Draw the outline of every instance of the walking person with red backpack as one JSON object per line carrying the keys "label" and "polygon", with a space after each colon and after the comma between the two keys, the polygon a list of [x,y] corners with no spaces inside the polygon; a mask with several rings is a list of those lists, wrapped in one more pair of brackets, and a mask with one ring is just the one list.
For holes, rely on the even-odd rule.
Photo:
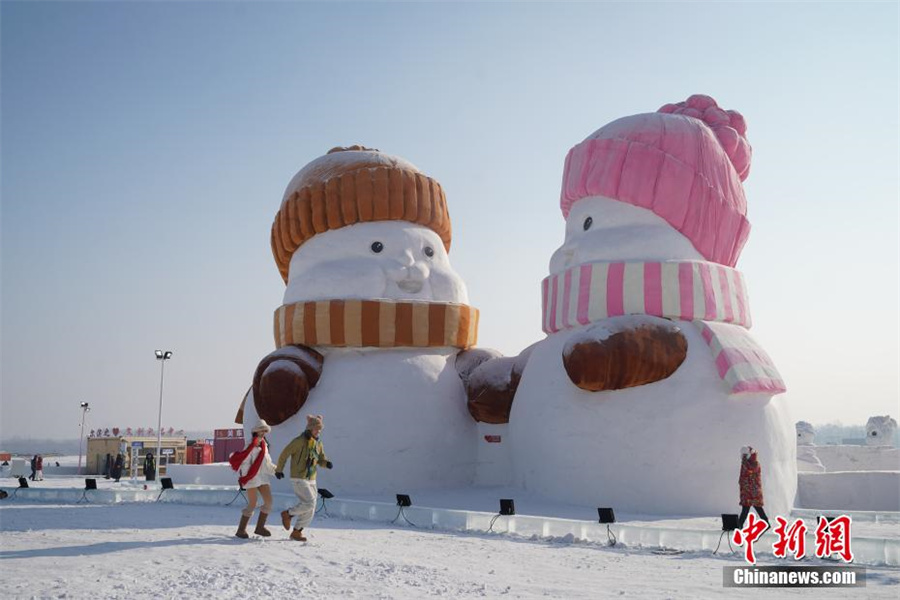
{"label": "walking person with red backpack", "polygon": [[247,447],[241,451],[233,453],[228,459],[232,467],[239,475],[239,483],[242,489],[246,489],[248,493],[248,504],[243,510],[236,536],[246,540],[249,536],[246,529],[256,507],[257,497],[261,496],[263,501],[254,533],[267,538],[272,534],[265,526],[268,515],[272,509],[273,503],[270,485],[270,477],[275,471],[264,435],[271,431],[270,426],[263,420],[259,420],[251,431],[252,437]]}

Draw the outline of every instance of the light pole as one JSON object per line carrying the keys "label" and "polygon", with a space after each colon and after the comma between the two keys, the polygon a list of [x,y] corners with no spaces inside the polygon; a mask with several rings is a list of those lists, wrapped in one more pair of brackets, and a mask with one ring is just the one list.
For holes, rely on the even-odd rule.
{"label": "light pole", "polygon": [[159,402],[159,409],[157,433],[156,471],[158,475],[162,475],[161,470],[162,465],[161,456],[161,418],[163,398],[163,382],[165,361],[171,358],[173,354],[173,352],[169,350],[156,350],[155,353],[156,359],[161,361],[160,397]]}
{"label": "light pole", "polygon": [[79,443],[78,473],[82,475],[81,464],[82,457],[83,439],[83,431],[86,414],[90,409],[89,403],[85,402],[81,402],[80,406],[83,412],[82,416]]}

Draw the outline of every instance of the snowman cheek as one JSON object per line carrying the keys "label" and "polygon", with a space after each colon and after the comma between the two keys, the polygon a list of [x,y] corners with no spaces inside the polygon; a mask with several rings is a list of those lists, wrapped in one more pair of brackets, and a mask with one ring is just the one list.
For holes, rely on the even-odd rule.
{"label": "snowman cheek", "polygon": [[577,249],[575,245],[567,242],[553,253],[550,263],[550,272],[555,273],[559,272],[575,264],[577,260]]}

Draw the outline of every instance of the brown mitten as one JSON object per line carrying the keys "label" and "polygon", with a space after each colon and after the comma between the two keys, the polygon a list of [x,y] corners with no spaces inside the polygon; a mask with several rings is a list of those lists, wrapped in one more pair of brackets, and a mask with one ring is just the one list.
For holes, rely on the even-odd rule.
{"label": "brown mitten", "polygon": [[636,323],[628,317],[611,319],[601,325],[596,325],[578,334],[568,341],[563,351],[563,363],[570,380],[579,388],[589,391],[605,391],[623,389],[648,384],[667,378],[675,372],[687,356],[687,340],[675,324],[661,319],[650,322]]}
{"label": "brown mitten", "polygon": [[470,413],[477,422],[496,424],[507,423],[516,391],[524,369],[530,349],[515,357],[503,357],[495,350],[476,349],[460,352],[457,356],[457,368],[464,385],[468,400],[467,406]]}
{"label": "brown mitten", "polygon": [[298,412],[305,402],[311,389],[316,385],[322,371],[324,357],[311,348],[299,344],[281,348],[267,355],[259,364],[254,375],[252,388],[257,414],[271,426],[280,424]]}

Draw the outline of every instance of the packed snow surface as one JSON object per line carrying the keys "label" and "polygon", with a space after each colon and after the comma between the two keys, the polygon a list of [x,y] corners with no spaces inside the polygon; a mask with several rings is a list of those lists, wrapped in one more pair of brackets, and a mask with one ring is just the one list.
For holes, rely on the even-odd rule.
{"label": "packed snow surface", "polygon": [[[260,595],[273,598],[307,597],[326,598],[405,598],[442,597],[577,598],[617,597],[636,598],[896,598],[900,581],[899,569],[868,567],[867,587],[848,589],[723,589],[721,567],[743,565],[741,556],[713,556],[706,552],[668,556],[625,548],[577,543],[566,539],[542,540],[493,535],[464,535],[318,517],[308,530],[309,543],[291,542],[277,523],[270,522],[271,539],[238,540],[232,536],[239,515],[236,508],[168,504],[62,505],[29,503],[19,500],[0,504],[0,579],[5,597],[128,598],[246,598]],[[760,557],[761,564],[784,564],[769,557]]]}

